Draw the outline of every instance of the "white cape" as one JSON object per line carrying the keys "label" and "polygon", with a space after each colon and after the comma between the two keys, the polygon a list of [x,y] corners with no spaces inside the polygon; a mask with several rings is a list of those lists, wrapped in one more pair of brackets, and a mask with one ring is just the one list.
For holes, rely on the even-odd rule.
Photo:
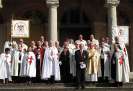
{"label": "white cape", "polygon": [[[36,58],[34,53],[32,52],[28,52],[28,54],[27,58],[28,56],[27,61],[28,61],[27,68],[27,76],[33,78],[31,77],[36,77]],[[30,62],[31,60],[31,64]],[[31,58],[31,59],[30,60],[30,58]]]}
{"label": "white cape", "polygon": [[28,61],[27,63],[28,54],[26,52],[23,54],[22,61],[20,69],[20,74],[19,75],[23,77],[27,76],[27,69]]}
{"label": "white cape", "polygon": [[42,72],[41,79],[47,80],[47,79],[51,77],[52,73],[52,62],[49,58],[50,54],[50,50],[51,49],[47,48],[45,50],[43,62],[42,68]]}
{"label": "white cape", "polygon": [[[8,78],[9,81],[12,81],[11,74],[11,55],[9,54],[2,53],[0,56],[0,79],[3,79]],[[6,56],[7,56],[7,57],[6,58]]]}
{"label": "white cape", "polygon": [[50,47],[50,55],[51,53],[50,57],[50,61],[52,61],[52,74],[55,78],[56,81],[59,81],[61,79],[60,72],[59,59],[58,55],[58,51],[56,47]]}

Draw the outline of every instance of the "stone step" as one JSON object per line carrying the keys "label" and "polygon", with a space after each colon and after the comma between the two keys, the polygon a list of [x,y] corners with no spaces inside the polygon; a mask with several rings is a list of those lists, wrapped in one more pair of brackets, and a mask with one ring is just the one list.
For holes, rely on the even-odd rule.
{"label": "stone step", "polygon": [[[74,83],[65,83],[67,84],[63,83],[56,83],[52,84],[40,83],[31,83],[30,85],[26,83],[10,83],[6,84],[0,84],[0,88],[2,86],[3,88],[3,86],[8,87],[12,86],[10,87],[15,86],[47,86],[45,87],[50,86],[59,86],[70,87],[74,87],[75,86]],[[112,83],[85,83],[86,86],[91,87],[116,87],[116,84]],[[133,82],[129,82],[131,83],[124,83],[122,87],[133,87]]]}
{"label": "stone step", "polygon": [[[2,86],[6,86],[4,87],[9,86],[9,87],[12,86],[59,86],[70,87],[74,87],[74,84],[72,83],[65,83],[67,84],[63,83],[56,83],[52,84],[40,83],[33,83],[29,84],[25,83],[9,83],[7,84],[0,84],[0,88]],[[87,83],[84,85],[91,87],[115,87],[117,86],[113,83]],[[132,86],[133,88],[133,82],[129,82],[131,83],[124,83],[122,87],[131,87]]]}
{"label": "stone step", "polygon": [[[39,87],[41,86],[35,87],[31,87],[27,86],[29,87],[12,87],[4,88],[6,87],[0,88],[0,91],[81,91],[82,89],[77,89],[79,90],[75,89],[75,87],[56,87],[58,86],[54,87],[55,86],[51,87]],[[133,88],[129,88],[117,87],[87,87],[84,89],[82,90],[85,91],[133,91]]]}
{"label": "stone step", "polygon": [[[11,83],[7,84],[0,84],[0,91],[76,91],[75,86],[74,87],[72,83],[65,84],[61,83],[57,83],[50,85],[43,83],[33,83],[29,85],[26,83],[16,83],[12,84],[14,83]],[[110,83],[94,83],[96,84],[92,83],[86,83],[86,89],[85,87],[84,91],[133,91],[133,83],[128,83],[122,85],[124,86],[119,87],[115,87],[114,84]],[[82,89],[78,90],[79,91]]]}

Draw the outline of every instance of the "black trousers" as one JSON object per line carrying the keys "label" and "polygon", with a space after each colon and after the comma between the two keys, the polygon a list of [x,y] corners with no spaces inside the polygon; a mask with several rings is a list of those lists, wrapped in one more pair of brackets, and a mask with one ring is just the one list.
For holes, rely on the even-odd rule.
{"label": "black trousers", "polygon": [[81,68],[77,69],[76,74],[77,84],[76,82],[77,87],[82,86],[80,87],[84,87],[85,83],[85,69],[79,69]]}
{"label": "black trousers", "polygon": [[101,59],[101,67],[102,75],[102,79],[104,79],[104,59]]}

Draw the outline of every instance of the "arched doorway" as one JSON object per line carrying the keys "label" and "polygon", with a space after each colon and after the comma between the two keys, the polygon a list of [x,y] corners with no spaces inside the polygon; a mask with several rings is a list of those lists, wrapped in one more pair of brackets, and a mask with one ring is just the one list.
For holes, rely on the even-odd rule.
{"label": "arched doorway", "polygon": [[64,12],[64,13],[60,21],[61,25],[60,23],[59,39],[61,43],[61,45],[66,38],[71,38],[75,40],[76,40],[78,39],[78,35],[81,34],[84,36],[84,39],[87,39],[88,35],[90,35],[92,32],[92,27],[91,23],[92,24],[90,20],[88,18],[84,12],[80,11],[80,9],[78,8],[74,9],[70,9]]}

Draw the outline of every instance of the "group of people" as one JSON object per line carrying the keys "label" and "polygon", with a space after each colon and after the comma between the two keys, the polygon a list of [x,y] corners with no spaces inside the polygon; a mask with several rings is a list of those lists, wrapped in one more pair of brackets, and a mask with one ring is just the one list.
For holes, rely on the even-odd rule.
{"label": "group of people", "polygon": [[[87,41],[83,39],[83,35],[79,34],[79,39],[74,42],[73,39],[69,39],[65,41],[62,47],[59,46],[59,42],[57,41],[51,41],[49,42],[45,40],[43,36],[41,36],[40,40],[36,42],[32,40],[29,46],[29,48],[24,42],[21,38],[17,44],[15,41],[10,42],[10,41],[5,42],[4,51],[5,52],[0,55],[0,79],[3,79],[4,84],[5,83],[9,81],[13,82],[17,79],[21,77],[28,77],[27,82],[31,82],[33,77],[34,78],[38,80],[36,81],[43,80],[44,80],[48,82],[61,81],[65,83],[72,82],[76,82],[76,85],[79,89],[80,85],[83,89],[85,85],[84,86],[85,81],[97,82],[99,77],[103,80],[102,81],[108,80],[112,80],[115,82],[129,82],[129,76],[130,70],[129,66],[127,48],[126,50],[125,44],[120,42],[119,37],[115,37],[115,43],[111,45],[108,37],[104,38],[102,38],[100,42],[96,39],[95,39],[93,34],[90,35],[89,40],[87,40]],[[21,79],[18,80],[21,81]]]}

